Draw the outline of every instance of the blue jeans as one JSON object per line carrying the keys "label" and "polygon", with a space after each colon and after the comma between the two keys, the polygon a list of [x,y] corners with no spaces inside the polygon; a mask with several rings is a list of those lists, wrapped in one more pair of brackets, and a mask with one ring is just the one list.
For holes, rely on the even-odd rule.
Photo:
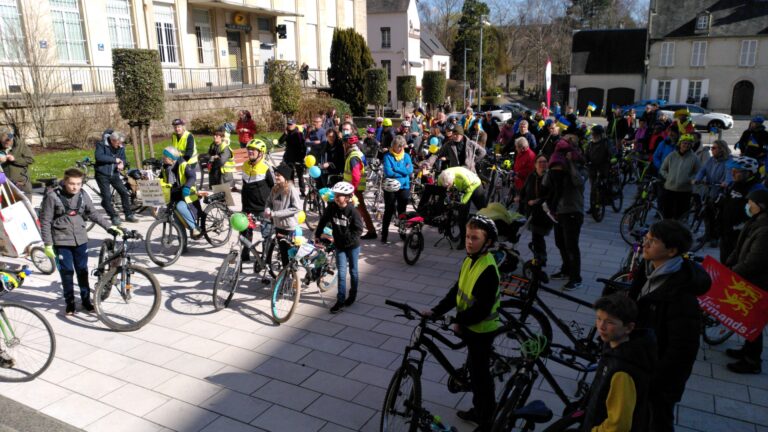
{"label": "blue jeans", "polygon": [[350,298],[356,298],[358,283],[358,258],[360,251],[360,245],[358,247],[336,251],[337,257],[338,287],[337,299],[342,303],[346,298],[346,273],[348,264],[349,262],[349,272],[351,280]]}
{"label": "blue jeans", "polygon": [[55,246],[55,251],[58,258],[57,263],[62,282],[63,292],[64,297],[67,304],[74,304],[74,276],[76,273],[80,292],[81,299],[84,304],[90,303],[90,290],[88,276],[88,265],[87,242],[78,246]]}
{"label": "blue jeans", "polygon": [[194,230],[198,228],[195,222],[195,219],[189,207],[189,203],[188,205],[184,200],[176,202],[176,209],[183,218],[190,230]]}

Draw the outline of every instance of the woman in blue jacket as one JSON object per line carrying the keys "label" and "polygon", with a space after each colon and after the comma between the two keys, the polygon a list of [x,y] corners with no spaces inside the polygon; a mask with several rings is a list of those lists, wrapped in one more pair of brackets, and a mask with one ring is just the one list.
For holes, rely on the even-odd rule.
{"label": "woman in blue jacket", "polygon": [[413,171],[413,167],[411,157],[404,150],[406,143],[404,136],[398,135],[395,138],[388,152],[384,155],[383,162],[384,180],[383,184],[385,209],[383,217],[381,242],[387,244],[388,229],[391,219],[396,209],[398,215],[404,213],[410,196],[410,177]]}

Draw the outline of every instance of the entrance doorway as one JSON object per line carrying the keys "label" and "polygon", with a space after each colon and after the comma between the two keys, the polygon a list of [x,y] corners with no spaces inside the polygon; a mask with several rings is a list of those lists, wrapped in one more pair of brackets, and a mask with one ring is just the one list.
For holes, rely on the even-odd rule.
{"label": "entrance doorway", "polygon": [[736,83],[733,90],[731,110],[731,115],[751,115],[754,92],[754,85],[749,81],[744,80]]}
{"label": "entrance doorway", "polygon": [[242,83],[243,79],[242,45],[241,42],[241,33],[236,31],[227,31],[227,38],[229,58],[230,76],[231,82],[238,83]]}

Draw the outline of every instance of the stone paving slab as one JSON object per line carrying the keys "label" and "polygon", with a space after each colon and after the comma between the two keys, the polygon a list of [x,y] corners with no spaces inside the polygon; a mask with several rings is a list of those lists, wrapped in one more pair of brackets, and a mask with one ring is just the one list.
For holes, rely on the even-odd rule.
{"label": "stone paving slab", "polygon": [[[418,307],[434,306],[455,281],[464,252],[450,250],[444,242],[436,248],[432,246],[438,237],[434,229],[426,228],[426,249],[415,267],[402,262],[402,244],[393,230],[388,238],[394,243],[364,242],[360,263],[360,291],[357,303],[335,317],[326,311],[336,296],[333,290],[321,297],[313,290],[304,295],[293,318],[281,326],[270,320],[270,290],[247,271],[230,308],[215,312],[211,297],[212,280],[228,247],[212,248],[202,241],[190,243],[190,252],[172,266],[162,269],[153,266],[139,247],[134,258],[151,269],[163,287],[163,305],[154,320],[139,331],[124,333],[109,332],[93,315],[79,313],[74,318],[64,316],[59,276],[34,274],[22,288],[5,297],[32,305],[46,316],[57,333],[57,356],[47,372],[31,383],[0,384],[0,394],[87,431],[378,431],[383,395],[416,323],[395,317],[395,310],[384,305],[386,298],[409,302]],[[724,350],[741,344],[735,337],[718,347],[703,347],[677,414],[679,431],[768,431],[768,379],[765,375],[744,377],[726,371]],[[616,233],[620,214],[609,213],[600,225],[586,218],[581,240],[586,286],[572,294],[592,302],[602,288],[593,279],[612,275],[628,250]],[[433,359],[427,359],[423,376],[424,405],[463,432],[474,428],[456,417],[455,410],[471,406],[471,396],[450,394],[445,387],[446,374]],[[590,310],[545,294],[545,300],[559,316],[589,327],[593,319]],[[574,371],[548,362],[560,385],[570,393],[576,388]],[[558,413],[563,403],[540,381],[530,398],[543,400]],[[551,235],[548,239],[549,272],[559,269],[559,257]],[[99,242],[106,235],[97,227],[90,245],[91,266],[95,265]],[[140,224],[126,225],[146,233],[151,218],[142,214]],[[519,246],[524,258],[531,257],[525,247],[530,235],[524,232]],[[451,362],[462,363],[464,353],[447,353]]]}

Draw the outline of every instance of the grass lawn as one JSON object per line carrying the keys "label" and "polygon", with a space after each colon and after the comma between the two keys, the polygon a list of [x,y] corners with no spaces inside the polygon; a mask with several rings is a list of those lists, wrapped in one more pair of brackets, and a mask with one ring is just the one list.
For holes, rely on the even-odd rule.
{"label": "grass lawn", "polygon": [[[61,178],[64,171],[69,168],[74,167],[76,162],[88,157],[92,160],[94,159],[94,149],[43,150],[33,147],[32,150],[36,162],[29,167],[30,179],[34,182],[41,178]],[[196,142],[198,153],[206,152],[213,140],[211,136],[202,136],[196,136]],[[167,146],[172,145],[170,137],[163,140],[154,142],[155,156],[159,158],[163,149]],[[132,167],[135,163],[134,158],[133,145],[126,145],[127,158]],[[280,138],[281,132],[269,132],[257,136],[272,139]],[[233,149],[238,148],[238,144],[235,139]]]}

